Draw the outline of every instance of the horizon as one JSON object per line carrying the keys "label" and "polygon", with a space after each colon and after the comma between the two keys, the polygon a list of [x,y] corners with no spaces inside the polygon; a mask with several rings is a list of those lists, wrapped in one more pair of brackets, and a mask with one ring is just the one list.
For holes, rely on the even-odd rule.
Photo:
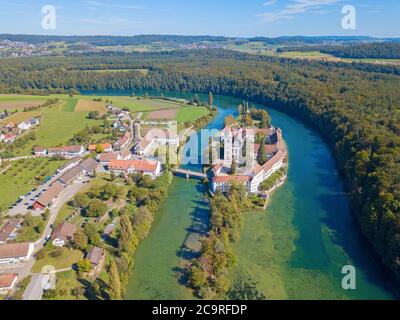
{"label": "horizon", "polygon": [[[400,23],[396,15],[400,10],[400,2],[393,0],[387,0],[383,3],[377,0],[367,0],[350,2],[341,0],[254,0],[233,2],[226,0],[215,1],[209,0],[188,3],[181,0],[171,0],[167,3],[160,0],[134,1],[124,0],[112,1],[77,0],[72,3],[65,0],[54,0],[47,3],[37,0],[15,1],[2,3],[3,9],[0,13],[0,34],[9,34],[64,36],[118,36],[157,35],[198,36],[203,35],[242,38],[262,37],[273,38],[285,36],[295,37],[299,35],[313,37],[340,36],[365,36],[379,38],[400,38]],[[41,24],[43,17],[42,9],[48,4],[56,9],[56,27],[49,30],[43,29]],[[355,28],[343,29],[341,21],[345,15],[342,11],[348,4],[354,7],[357,22]]]}

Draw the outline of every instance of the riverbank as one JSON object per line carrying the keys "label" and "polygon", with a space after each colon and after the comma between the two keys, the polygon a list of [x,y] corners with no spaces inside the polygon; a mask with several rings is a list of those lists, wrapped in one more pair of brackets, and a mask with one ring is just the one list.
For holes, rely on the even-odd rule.
{"label": "riverbank", "polygon": [[[327,145],[318,134],[300,122],[277,110],[268,108],[274,124],[282,129],[290,156],[288,174],[289,180],[275,192],[265,212],[246,215],[240,240],[232,244],[238,259],[237,272],[232,272],[232,278],[244,273],[250,274],[257,283],[257,289],[265,294],[266,298],[281,299],[391,299],[396,297],[390,278],[386,277],[386,270],[372,258],[369,250],[350,214],[348,202],[334,159]],[[160,219],[138,249],[135,259],[136,268],[129,283],[127,299],[172,299],[191,298],[180,284],[175,270],[179,263],[178,254],[192,223],[191,218],[196,210],[206,211],[209,207],[196,204],[202,194],[202,190],[187,186],[197,182],[174,177],[173,189],[174,201],[167,200],[162,207],[163,212],[172,212],[170,219]],[[243,101],[231,97],[214,96],[214,104],[218,106],[218,114],[208,128],[222,128],[224,118],[230,114],[237,116],[237,106]],[[357,272],[357,290],[349,292],[342,289],[340,285],[342,277],[341,267],[348,264],[355,265]],[[187,97],[191,94],[169,92],[164,95]],[[159,229],[171,231],[156,236]],[[164,267],[154,268],[157,264],[162,264],[169,261]],[[175,235],[180,233],[180,238],[170,242]],[[187,221],[179,226],[174,222],[183,220]],[[199,95],[201,99],[207,99],[207,95]],[[262,105],[254,104],[258,108],[267,108]],[[157,247],[156,251],[145,249]],[[168,226],[173,221],[173,230]],[[111,95],[112,91],[102,94]],[[122,91],[114,94],[121,95]]]}

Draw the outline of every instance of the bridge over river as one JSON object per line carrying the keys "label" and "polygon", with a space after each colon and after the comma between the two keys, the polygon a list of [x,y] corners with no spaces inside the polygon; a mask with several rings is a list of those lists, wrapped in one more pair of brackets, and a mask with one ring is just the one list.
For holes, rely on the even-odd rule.
{"label": "bridge over river", "polygon": [[205,173],[188,170],[187,170],[179,168],[174,170],[173,169],[173,174],[186,177],[188,179],[192,178],[197,179],[206,179],[207,177],[207,175]]}

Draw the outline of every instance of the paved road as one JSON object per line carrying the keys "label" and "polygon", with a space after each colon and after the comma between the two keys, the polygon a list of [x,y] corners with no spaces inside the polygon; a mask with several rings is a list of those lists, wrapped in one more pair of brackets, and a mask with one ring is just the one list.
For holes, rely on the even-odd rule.
{"label": "paved road", "polygon": [[[55,201],[53,205],[50,209],[50,216],[48,222],[42,235],[34,244],[35,248],[34,253],[35,253],[42,249],[46,243],[46,238],[51,234],[52,230],[51,226],[53,225],[62,206],[85,187],[90,180],[90,178],[86,177],[81,181],[77,181],[70,185],[66,187]],[[10,268],[0,267],[0,273],[7,273],[18,274],[18,283],[26,277],[32,274],[31,270],[36,260],[33,254],[30,260],[25,264],[17,265]]]}

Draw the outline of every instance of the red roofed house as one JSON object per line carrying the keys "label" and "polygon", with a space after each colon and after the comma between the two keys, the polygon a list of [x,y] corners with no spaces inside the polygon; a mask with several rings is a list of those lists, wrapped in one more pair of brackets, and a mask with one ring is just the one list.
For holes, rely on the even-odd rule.
{"label": "red roofed house", "polygon": [[17,281],[18,277],[16,274],[0,274],[0,295],[4,295],[8,293],[9,291],[13,289]]}
{"label": "red roofed house", "polygon": [[136,173],[140,173],[151,176],[154,180],[161,172],[161,165],[159,161],[155,160],[146,160],[111,160],[109,164],[109,170],[114,173],[119,175]]}
{"label": "red roofed house", "polygon": [[26,242],[27,243],[16,243],[6,244],[0,245],[0,265],[14,264],[19,263],[23,263],[28,261],[32,255],[34,251],[34,244]]}
{"label": "red roofed house", "polygon": [[105,152],[112,152],[113,150],[113,148],[111,144],[109,143],[105,143],[103,144],[93,144],[88,146],[88,150],[92,152],[92,151],[96,151],[96,150],[98,146],[102,148],[104,151]]}
{"label": "red roofed house", "polygon": [[36,146],[33,149],[33,151],[34,155],[39,156],[45,156],[47,155],[47,151],[44,147]]}
{"label": "red roofed house", "polygon": [[16,138],[16,135],[13,133],[6,133],[3,140],[4,142],[10,144],[14,142]]}

